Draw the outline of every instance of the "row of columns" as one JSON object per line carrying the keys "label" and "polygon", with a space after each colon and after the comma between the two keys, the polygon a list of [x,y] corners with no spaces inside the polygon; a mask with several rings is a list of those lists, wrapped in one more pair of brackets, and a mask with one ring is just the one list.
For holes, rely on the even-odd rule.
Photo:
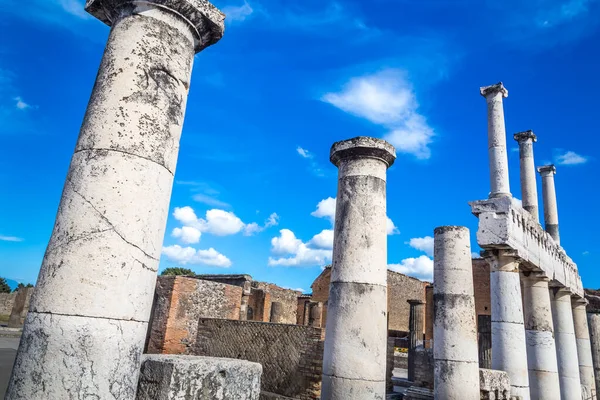
{"label": "row of columns", "polygon": [[[492,368],[507,371],[511,381],[511,394],[525,399],[545,399],[580,400],[584,390],[587,399],[595,395],[595,385],[588,321],[585,311],[585,299],[576,298],[572,304],[572,293],[561,287],[554,287],[549,278],[541,274],[521,269],[518,255],[511,250],[499,249],[484,252],[491,266],[492,332]],[[509,94],[501,83],[481,88],[481,93],[486,99],[488,107],[488,131],[491,185],[490,198],[511,197],[509,186],[508,163],[506,152],[506,135],[502,100]],[[523,208],[529,212],[535,220],[539,222],[535,167],[533,153],[533,144],[537,139],[532,130],[513,135],[519,146]],[[555,166],[549,165],[538,168],[542,181],[545,229],[556,243],[560,244],[556,195],[554,183]],[[524,285],[521,294],[521,281]]]}

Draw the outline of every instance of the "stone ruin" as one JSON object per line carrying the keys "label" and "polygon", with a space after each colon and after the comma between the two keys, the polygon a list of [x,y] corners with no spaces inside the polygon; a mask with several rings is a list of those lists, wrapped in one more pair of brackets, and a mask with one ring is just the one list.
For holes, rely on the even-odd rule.
{"label": "stone ruin", "polygon": [[[261,364],[231,358],[157,354],[142,355],[150,320],[156,280],[194,56],[223,37],[224,15],[206,0],[86,0],[86,11],[112,27],[67,177],[53,231],[29,309],[6,398],[12,400],[87,398],[110,399],[217,399],[256,400],[260,396]],[[421,343],[423,303],[412,302],[410,351],[433,361],[433,389],[412,387],[405,398],[469,399],[595,399],[600,355],[600,319],[596,313],[586,313],[586,302],[577,267],[560,245],[553,165],[540,167],[543,189],[545,230],[539,224],[533,150],[536,137],[531,130],[514,135],[520,146],[522,206],[513,201],[509,188],[503,101],[508,93],[501,83],[480,89],[487,102],[491,191],[488,199],[471,203],[472,211],[479,219],[478,243],[491,267],[491,369],[480,369],[469,231],[463,227],[446,226],[435,229],[433,305],[433,350]],[[385,399],[388,384],[387,291],[386,172],[396,159],[395,148],[381,139],[358,137],[333,144],[330,159],[339,169],[333,261],[330,280],[324,341],[313,352],[322,351],[321,398],[325,400]],[[319,304],[305,301],[302,328],[322,332]],[[251,289],[241,284],[238,325],[248,324]],[[274,323],[286,319],[282,303],[274,301],[270,311],[261,316]],[[222,319],[200,320],[206,327],[222,325]],[[315,371],[319,365],[304,366]]]}

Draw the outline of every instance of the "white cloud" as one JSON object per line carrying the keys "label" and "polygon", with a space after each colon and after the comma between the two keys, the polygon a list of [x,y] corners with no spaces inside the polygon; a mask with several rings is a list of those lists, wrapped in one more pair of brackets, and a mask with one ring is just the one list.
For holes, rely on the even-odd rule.
{"label": "white cloud", "polygon": [[394,271],[420,279],[430,281],[432,281],[433,277],[433,260],[425,255],[423,255],[417,258],[409,258],[402,260],[400,264],[392,264],[388,265],[388,268]]}
{"label": "white cloud", "polygon": [[226,203],[206,194],[199,193],[197,194],[196,194],[192,197],[195,201],[206,204],[210,206],[224,208],[231,208],[230,204]]}
{"label": "white cloud", "polygon": [[296,238],[295,234],[291,231],[287,229],[281,229],[279,237],[274,237],[271,242],[272,244],[272,252],[276,255],[286,255],[289,257],[281,257],[279,258],[269,257],[268,262],[268,266],[322,266],[331,261],[332,251],[324,249],[316,249]]}
{"label": "white cloud", "polygon": [[254,222],[254,223],[247,224],[244,228],[244,236],[252,236],[253,234],[261,232],[270,227],[279,225],[279,217],[276,213],[272,213],[267,219],[264,224],[264,226],[260,226],[260,225]]}
{"label": "white cloud", "polygon": [[172,232],[172,237],[179,238],[183,243],[188,244],[194,244],[200,242],[201,232],[197,228],[186,226],[181,227],[183,228],[174,228]]}
{"label": "white cloud", "polygon": [[585,251],[581,254],[583,255],[586,256],[584,255],[588,255],[591,253],[589,251]]}
{"label": "white cloud", "polygon": [[84,9],[84,2],[77,0],[58,0],[59,3],[63,10],[70,14],[83,19],[88,19],[91,17]]}
{"label": "white cloud", "polygon": [[393,222],[389,217],[386,217],[386,229],[387,235],[392,235],[399,234],[400,232]]}
{"label": "white cloud", "polygon": [[21,97],[17,97],[13,99],[16,101],[15,107],[20,110],[24,110],[32,107],[28,104],[23,101]]}
{"label": "white cloud", "polygon": [[327,229],[322,231],[316,235],[309,241],[309,245],[321,249],[333,249],[334,231]]}
{"label": "white cloud", "polygon": [[588,157],[583,156],[576,153],[572,151],[567,151],[566,153],[555,156],[555,160],[557,164],[562,165],[577,165],[586,163],[589,161]]}
{"label": "white cloud", "polygon": [[425,252],[428,256],[433,257],[434,242],[434,238],[430,236],[426,236],[421,238],[411,238],[408,244],[412,247],[418,250]]}
{"label": "white cloud", "polygon": [[199,264],[226,268],[232,265],[231,261],[225,256],[214,249],[210,248],[207,250],[197,250],[191,247],[182,247],[178,245],[172,245],[174,246],[163,247],[162,252],[168,259],[181,265],[185,265],[190,264],[194,265]]}
{"label": "white cloud", "polygon": [[0,241],[17,242],[21,242],[25,240],[23,239],[18,237],[12,236],[8,236],[0,235]]}
{"label": "white cloud", "polygon": [[376,124],[381,125],[391,130],[383,137],[395,146],[398,152],[411,154],[420,159],[428,159],[430,155],[429,145],[432,141],[435,131],[428,125],[425,117],[418,113],[419,106],[413,89],[404,72],[396,69],[386,69],[375,74],[352,78],[339,93],[326,93],[320,100],[331,104],[344,111],[358,117],[364,118]]}
{"label": "white cloud", "polygon": [[298,146],[296,150],[300,156],[301,156],[304,158],[312,158],[312,154],[307,150],[302,148],[303,147]]}
{"label": "white cloud", "polygon": [[222,9],[226,16],[226,22],[241,22],[246,20],[254,11],[248,2],[245,1],[243,5],[239,6],[227,6]]}
{"label": "white cloud", "polygon": [[327,218],[331,221],[332,225],[335,219],[336,202],[336,198],[328,197],[327,199],[321,200],[317,205],[317,209],[310,215],[320,218]]}

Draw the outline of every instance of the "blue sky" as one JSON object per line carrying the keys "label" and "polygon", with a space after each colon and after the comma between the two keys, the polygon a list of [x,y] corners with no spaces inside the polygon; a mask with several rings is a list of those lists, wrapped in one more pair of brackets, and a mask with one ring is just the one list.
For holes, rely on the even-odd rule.
{"label": "blue sky", "polygon": [[[535,148],[536,164],[557,162],[557,184],[562,245],[578,264],[585,287],[600,288],[599,214],[593,208],[600,193],[597,185],[599,136],[597,118],[600,60],[600,0],[371,0],[367,1],[289,0],[214,0],[228,16],[224,39],[196,56],[161,266],[185,266],[199,273],[249,273],[255,278],[306,291],[331,255],[332,226],[337,170],[327,161],[332,142],[361,135],[385,138],[397,146],[398,158],[388,175],[388,262],[392,268],[423,278],[431,276],[431,236],[436,225],[467,225],[472,231],[474,252],[477,221],[466,202],[486,198],[489,191],[485,100],[479,95],[479,87],[503,81],[509,92],[505,105],[512,193],[520,198],[515,132],[533,129],[539,138]],[[0,275],[25,282],[35,282],[54,221],[66,173],[109,30],[83,11],[83,0],[30,0],[26,8],[17,0],[0,0],[0,36],[0,72]]]}

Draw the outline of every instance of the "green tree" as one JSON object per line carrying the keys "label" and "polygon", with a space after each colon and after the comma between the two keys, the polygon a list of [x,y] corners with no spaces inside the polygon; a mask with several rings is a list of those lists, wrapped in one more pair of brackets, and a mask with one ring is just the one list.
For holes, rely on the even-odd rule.
{"label": "green tree", "polygon": [[26,285],[22,283],[19,283],[17,287],[14,290],[14,292],[16,292],[21,289],[24,288],[31,288],[35,286],[30,283],[29,283]]}
{"label": "green tree", "polygon": [[164,270],[161,274],[163,276],[191,276],[193,277],[197,275],[191,270],[186,268],[175,267],[173,268],[168,268]]}
{"label": "green tree", "polygon": [[11,293],[12,291],[5,278],[0,278],[0,293]]}

